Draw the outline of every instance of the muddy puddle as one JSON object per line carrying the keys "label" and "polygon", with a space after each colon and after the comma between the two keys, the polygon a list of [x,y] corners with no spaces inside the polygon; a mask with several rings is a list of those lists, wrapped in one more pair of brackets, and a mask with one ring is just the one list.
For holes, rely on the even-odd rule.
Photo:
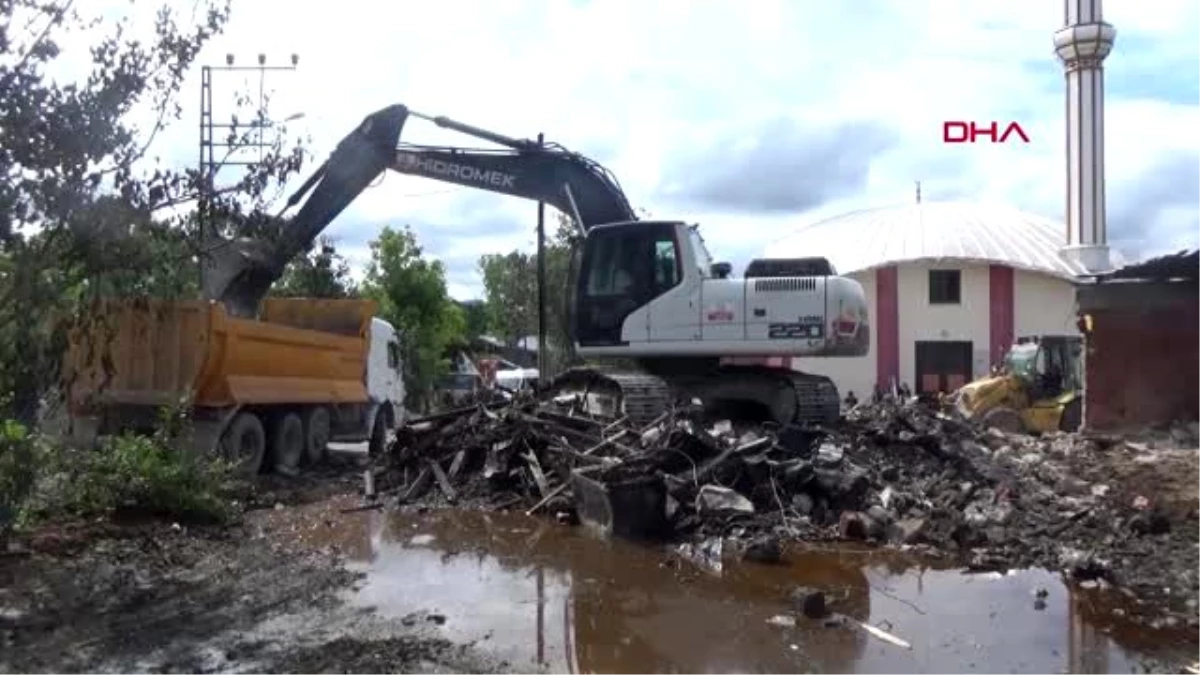
{"label": "muddy puddle", "polygon": [[[366,577],[351,601],[394,618],[411,617],[416,609],[431,614],[449,639],[473,643],[509,663],[565,672],[1133,672],[1171,668],[1196,660],[1196,634],[1180,630],[1150,630],[1122,620],[1118,592],[1074,588],[1063,584],[1059,575],[1040,571],[980,574],[938,568],[901,555],[840,548],[788,552],[786,566],[725,562],[719,573],[684,560],[667,549],[591,537],[585,530],[516,515],[450,511],[412,515],[371,512],[340,514],[335,510],[316,515],[290,514],[279,524],[313,546],[337,546]],[[832,627],[799,616],[794,626],[778,626],[771,618],[793,611],[786,597],[798,585],[824,590],[832,611],[880,628],[912,645],[906,650],[850,625]]]}

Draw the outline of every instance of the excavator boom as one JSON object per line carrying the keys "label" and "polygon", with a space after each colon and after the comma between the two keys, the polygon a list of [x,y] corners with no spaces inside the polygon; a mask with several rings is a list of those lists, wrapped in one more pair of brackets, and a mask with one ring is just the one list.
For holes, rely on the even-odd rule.
{"label": "excavator boom", "polygon": [[618,185],[600,166],[578,155],[540,150],[509,151],[465,150],[414,146],[398,149],[390,168],[400,173],[434,179],[464,186],[548,203],[565,213],[574,215],[586,230],[597,225],[638,220]]}
{"label": "excavator boom", "polygon": [[[387,169],[492,192],[546,202],[575,217],[583,229],[605,224],[638,220],[616,179],[602,165],[555,144],[541,145],[532,141],[514,139],[445,118],[425,116],[397,103],[372,114],[338,144],[330,156],[288,200],[285,211],[304,201],[293,217],[279,220],[274,236],[264,240],[238,239],[207,244],[203,292],[206,298],[221,301],[234,316],[255,316],[259,303],[290,261],[308,249],[317,236]],[[416,117],[506,147],[502,149],[466,149],[401,145],[400,136],[409,117]]]}

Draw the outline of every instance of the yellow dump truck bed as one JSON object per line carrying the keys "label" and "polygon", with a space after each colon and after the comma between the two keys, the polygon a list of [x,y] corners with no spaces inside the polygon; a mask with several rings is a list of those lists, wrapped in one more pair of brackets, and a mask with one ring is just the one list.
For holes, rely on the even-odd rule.
{"label": "yellow dump truck bed", "polygon": [[264,303],[261,320],[230,317],[221,304],[202,301],[133,300],[101,302],[89,316],[88,327],[73,332],[65,367],[72,409],[82,411],[115,404],[161,406],[189,399],[201,407],[290,403],[354,403],[367,401],[365,380],[370,322],[376,307],[372,301],[346,300],[271,299]]}

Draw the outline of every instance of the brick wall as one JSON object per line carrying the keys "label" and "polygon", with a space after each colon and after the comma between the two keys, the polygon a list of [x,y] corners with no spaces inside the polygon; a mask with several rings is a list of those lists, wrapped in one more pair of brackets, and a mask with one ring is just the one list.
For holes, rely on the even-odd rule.
{"label": "brick wall", "polygon": [[1098,430],[1153,424],[1178,420],[1195,420],[1200,403],[1197,393],[1200,376],[1198,352],[1200,315],[1195,300],[1153,310],[1135,311],[1124,309],[1092,310],[1093,330],[1087,338],[1085,426]]}

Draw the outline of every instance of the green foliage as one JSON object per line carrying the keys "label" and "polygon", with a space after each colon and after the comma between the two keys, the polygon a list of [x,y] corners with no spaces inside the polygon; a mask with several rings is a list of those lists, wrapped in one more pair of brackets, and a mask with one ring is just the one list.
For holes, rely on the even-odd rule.
{"label": "green foliage", "polygon": [[44,520],[130,513],[167,517],[194,522],[224,522],[236,513],[229,498],[236,484],[236,469],[228,462],[180,450],[178,440],[186,428],[186,418],[174,411],[165,410],[156,432],[150,436],[126,435],[106,438],[97,449],[77,449],[52,443],[13,420],[0,421],[0,534],[8,527],[32,525]]}
{"label": "green foliage", "polygon": [[426,410],[432,401],[431,390],[438,378],[449,371],[450,363],[446,356],[447,348],[465,334],[467,325],[465,313],[448,295],[444,267],[440,261],[425,257],[414,233],[407,226],[402,231],[386,227],[370,245],[371,255],[361,293],[379,303],[380,315],[402,331],[405,356],[407,405],[412,410]]}
{"label": "green foliage", "polygon": [[[510,346],[515,346],[522,337],[538,334],[537,275],[537,254],[513,251],[503,255],[485,255],[480,258],[479,267],[484,283],[488,328]],[[573,220],[559,213],[556,231],[546,244],[546,276],[545,293],[547,324],[547,350],[548,366],[554,373],[573,361],[573,351],[569,333],[569,302],[575,287],[571,272],[571,252],[577,244]]]}
{"label": "green foliage", "polygon": [[356,297],[358,290],[350,274],[350,268],[346,259],[338,253],[332,239],[322,236],[311,251],[289,263],[282,277],[273,285],[270,295],[280,297],[329,298],[336,299]]}
{"label": "green foliage", "polygon": [[465,321],[465,338],[469,340],[477,338],[485,334],[488,329],[488,310],[485,302],[478,300],[471,300],[457,303],[463,312]]}
{"label": "green foliage", "polygon": [[34,486],[36,475],[37,443],[25,426],[14,420],[0,420],[0,539],[12,527]]}
{"label": "green foliage", "polygon": [[[172,436],[113,439],[96,451],[80,452],[54,447],[37,433],[38,410],[53,397],[69,327],[90,321],[89,306],[100,296],[196,297],[199,265],[210,244],[199,232],[196,212],[175,208],[195,202],[203,190],[214,230],[222,234],[253,234],[272,224],[268,207],[288,178],[302,167],[303,147],[286,143],[286,129],[273,124],[262,159],[225,185],[213,186],[194,170],[166,166],[148,153],[160,131],[181,116],[180,89],[200,50],[223,30],[229,15],[228,0],[198,0],[185,6],[163,0],[130,2],[139,15],[155,10],[153,35],[135,37],[128,20],[106,9],[103,22],[84,20],[72,8],[88,4],[62,0],[0,0],[0,469],[0,511],[30,515],[85,514],[130,507],[174,514],[223,516],[223,469],[203,459],[172,451]],[[263,132],[244,123],[225,140],[238,146]],[[62,77],[79,62],[92,63],[90,71],[75,81]],[[90,60],[64,50],[68,43],[90,44]],[[149,125],[130,114],[136,107],[153,112]],[[267,109],[258,105],[251,116],[258,122],[268,121]],[[250,99],[241,97],[232,114],[243,112]],[[96,358],[106,355],[106,345],[91,345]]]}
{"label": "green foliage", "polygon": [[536,256],[515,250],[506,254],[488,254],[481,257],[478,263],[486,294],[488,327],[509,346],[515,346],[522,337],[536,333],[537,311]]}
{"label": "green foliage", "polygon": [[105,438],[97,449],[79,449],[42,443],[37,458],[35,488],[20,513],[20,522],[32,524],[45,519],[131,513],[173,518],[193,522],[221,523],[236,515],[231,500],[236,483],[236,469],[230,462],[181,449],[180,437],[189,428],[183,410],[163,409],[156,431],[149,436],[129,434]]}
{"label": "green foliage", "polygon": [[232,515],[229,498],[233,470],[222,462],[178,449],[174,444],[159,436],[124,435],[108,439],[97,452],[86,453],[73,472],[66,467],[66,475],[73,473],[70,490],[62,495],[56,507],[72,515],[85,515],[115,511],[128,511],[200,521],[223,522]]}
{"label": "green foliage", "polygon": [[[227,0],[200,0],[181,9],[167,2],[150,3],[157,19],[150,39],[132,38],[128,18],[106,16],[104,23],[85,20],[71,9],[83,3],[34,0],[0,1],[0,174],[0,392],[12,393],[0,414],[32,424],[44,396],[57,380],[66,327],[59,319],[85,319],[88,302],[99,295],[154,295],[191,298],[196,294],[198,259],[206,252],[196,235],[196,214],[168,210],[195,199],[205,182],[195,171],[169,168],[147,154],[159,132],[181,116],[180,88],[200,49],[223,29],[230,13]],[[301,167],[302,148],[285,146],[283,130],[266,139],[272,148],[231,185],[219,187],[208,206],[223,231],[249,231],[266,220],[265,207],[284,180]],[[74,56],[63,49],[64,37],[91,43],[91,72],[76,82],[48,75]],[[138,105],[158,114],[149,126],[136,123],[130,113]],[[260,131],[246,128],[233,136],[234,144]],[[139,1],[134,11],[145,14],[145,4]],[[254,114],[265,119],[265,109]]]}

